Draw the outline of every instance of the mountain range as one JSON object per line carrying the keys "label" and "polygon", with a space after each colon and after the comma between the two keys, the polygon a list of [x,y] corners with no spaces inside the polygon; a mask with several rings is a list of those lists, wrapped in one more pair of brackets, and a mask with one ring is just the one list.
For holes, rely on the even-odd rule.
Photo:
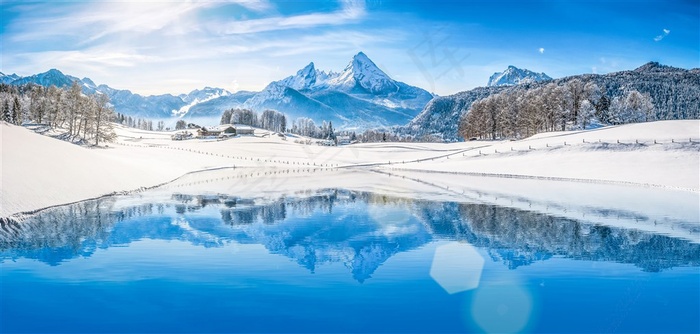
{"label": "mountain range", "polygon": [[651,62],[633,70],[602,74],[584,74],[555,79],[544,74],[509,66],[505,71],[493,73],[486,87],[479,87],[447,96],[437,97],[420,88],[393,80],[362,52],[355,55],[342,72],[327,72],[317,69],[313,61],[291,76],[272,82],[260,92],[241,91],[233,93],[224,89],[208,87],[177,96],[168,94],[147,96],[96,84],[88,78],[79,79],[54,69],[47,72],[25,77],[0,73],[0,83],[16,85],[31,83],[46,86],[68,87],[77,80],[86,94],[104,93],[108,95],[117,112],[137,117],[193,120],[205,118],[209,122],[217,122],[223,111],[232,108],[246,108],[261,112],[266,109],[275,109],[286,114],[290,122],[299,117],[311,118],[318,124],[325,120],[334,122],[334,128],[359,130],[371,128],[392,126],[397,134],[419,139],[428,137],[432,140],[459,141],[457,130],[460,117],[469,110],[472,102],[503,91],[517,89],[532,89],[548,84],[562,85],[574,79],[597,84],[610,99],[632,89],[651,95],[658,119],[683,119],[700,117],[700,69],[682,69]]}
{"label": "mountain range", "polygon": [[538,73],[525,69],[520,69],[511,65],[505,71],[494,73],[489,79],[487,86],[491,87],[496,86],[503,86],[516,85],[526,83],[530,83],[551,80],[553,79],[544,73]]}
{"label": "mountain range", "polygon": [[127,90],[114,89],[106,85],[97,85],[89,78],[80,79],[53,69],[43,73],[25,77],[0,73],[0,83],[19,85],[31,83],[46,86],[68,87],[77,81],[85,94],[103,93],[108,95],[115,111],[127,115],[146,118],[182,118],[186,119],[205,118],[218,119],[224,110],[232,108],[245,108],[260,112],[266,109],[274,109],[287,114],[290,122],[299,117],[312,118],[315,122],[332,121],[336,128],[357,129],[405,124],[415,117],[433,97],[430,92],[392,79],[363,53],[359,51],[341,72],[327,72],[316,69],[313,62],[291,76],[271,83],[259,92],[241,91],[234,93],[221,88],[210,87],[175,96],[170,94],[143,96]]}

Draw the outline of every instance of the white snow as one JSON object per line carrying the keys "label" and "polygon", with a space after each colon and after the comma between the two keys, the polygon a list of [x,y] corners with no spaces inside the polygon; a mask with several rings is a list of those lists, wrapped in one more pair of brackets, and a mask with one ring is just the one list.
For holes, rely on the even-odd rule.
{"label": "white snow", "polygon": [[[514,206],[533,205],[545,213],[553,202],[569,208],[566,214],[591,216],[590,208],[603,208],[612,198],[629,196],[629,206],[618,204],[621,211],[632,210],[635,204],[653,208],[648,215],[660,222],[698,221],[698,195],[700,191],[700,120],[643,123],[585,131],[542,134],[522,141],[470,142],[448,144],[428,143],[373,143],[334,147],[297,144],[277,136],[263,136],[268,131],[256,130],[256,136],[244,136],[223,141],[194,139],[181,141],[170,141],[171,132],[156,132],[117,127],[118,141],[105,148],[85,148],[34,133],[25,128],[2,123],[2,145],[0,217],[114,193],[159,185],[198,170],[233,167],[237,169],[221,169],[217,180],[198,180],[199,174],[190,174],[163,188],[167,192],[180,185],[200,186],[213,192],[235,190],[237,194],[254,196],[330,187],[343,187],[421,199],[450,200],[478,200],[478,193],[503,194],[500,198],[510,198]],[[233,186],[228,182],[217,182],[226,179],[239,181]],[[500,204],[498,199],[479,199]]]}

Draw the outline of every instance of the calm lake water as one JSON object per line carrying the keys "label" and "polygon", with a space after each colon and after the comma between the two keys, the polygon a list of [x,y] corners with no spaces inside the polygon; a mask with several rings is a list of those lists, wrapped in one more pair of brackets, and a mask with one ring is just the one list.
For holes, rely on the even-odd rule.
{"label": "calm lake water", "polygon": [[[437,202],[340,189],[326,189],[266,199],[173,192],[166,196],[119,196],[51,209],[17,223],[4,221],[1,227],[0,258],[1,263],[0,332],[416,332],[437,333],[490,332],[626,332],[700,332],[700,245],[696,237],[685,238],[622,227],[591,223],[518,208],[480,203]],[[696,220],[677,224],[697,229]]]}

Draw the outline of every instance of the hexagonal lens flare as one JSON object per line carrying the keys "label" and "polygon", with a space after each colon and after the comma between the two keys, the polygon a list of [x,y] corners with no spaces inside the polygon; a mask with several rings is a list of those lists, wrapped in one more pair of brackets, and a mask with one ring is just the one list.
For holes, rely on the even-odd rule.
{"label": "hexagonal lens flare", "polygon": [[478,287],[484,263],[484,259],[472,245],[465,243],[453,242],[448,244],[442,245],[436,248],[430,271],[431,276],[444,290],[450,294],[457,293],[474,289]]}

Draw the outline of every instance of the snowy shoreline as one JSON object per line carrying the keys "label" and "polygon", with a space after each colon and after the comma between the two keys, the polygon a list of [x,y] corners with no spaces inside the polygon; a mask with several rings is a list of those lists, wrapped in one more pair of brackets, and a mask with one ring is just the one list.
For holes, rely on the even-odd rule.
{"label": "snowy shoreline", "polygon": [[[685,120],[633,124],[586,131],[545,133],[518,141],[481,141],[447,144],[423,143],[372,143],[335,147],[312,146],[294,143],[275,136],[259,137],[242,137],[221,141],[190,140],[171,141],[168,132],[154,132],[117,127],[118,141],[103,149],[89,149],[37,134],[22,127],[2,124],[2,183],[0,217],[27,214],[48,208],[116,194],[133,193],[166,185],[194,173],[215,169],[236,167],[242,171],[252,171],[262,177],[275,174],[280,180],[294,172],[312,174],[319,169],[340,178],[344,170],[376,170],[391,173],[411,174],[418,179],[442,178],[457,175],[511,179],[610,184],[686,191],[697,197],[700,192],[700,120]],[[287,183],[306,182],[289,179]]]}

